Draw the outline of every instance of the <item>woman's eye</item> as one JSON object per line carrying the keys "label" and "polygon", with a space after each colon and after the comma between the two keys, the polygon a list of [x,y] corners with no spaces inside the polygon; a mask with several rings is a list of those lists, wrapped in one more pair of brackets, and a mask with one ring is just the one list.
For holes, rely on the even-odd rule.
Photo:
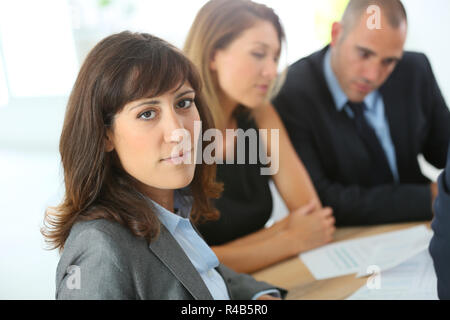
{"label": "woman's eye", "polygon": [[153,110],[150,110],[146,111],[142,113],[137,117],[140,118],[144,120],[150,120],[154,118],[155,118],[156,114],[157,113]]}
{"label": "woman's eye", "polygon": [[190,107],[194,101],[193,99],[184,99],[177,103],[177,107],[180,109],[186,109]]}
{"label": "woman's eye", "polygon": [[252,52],[252,55],[255,57],[259,59],[263,59],[265,56],[265,54],[263,53],[256,52]]}

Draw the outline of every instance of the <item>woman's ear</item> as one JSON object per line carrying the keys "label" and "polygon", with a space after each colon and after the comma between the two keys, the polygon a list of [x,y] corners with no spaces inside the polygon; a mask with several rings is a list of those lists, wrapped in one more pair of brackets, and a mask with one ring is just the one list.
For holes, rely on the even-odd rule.
{"label": "woman's ear", "polygon": [[114,150],[114,145],[112,137],[112,132],[108,129],[105,136],[105,152],[110,152]]}
{"label": "woman's ear", "polygon": [[209,67],[211,71],[217,71],[217,67],[216,60],[217,50],[215,50],[211,55],[210,60]]}
{"label": "woman's ear", "polygon": [[215,60],[211,60],[209,66],[210,70],[212,71],[216,71],[216,67]]}

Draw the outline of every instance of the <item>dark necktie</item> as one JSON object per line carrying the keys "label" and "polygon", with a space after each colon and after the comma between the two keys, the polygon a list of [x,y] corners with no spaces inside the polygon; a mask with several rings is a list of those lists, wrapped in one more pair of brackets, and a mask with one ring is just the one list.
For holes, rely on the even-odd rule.
{"label": "dark necktie", "polygon": [[349,101],[347,104],[353,112],[355,117],[355,124],[359,135],[364,142],[370,154],[373,164],[373,171],[371,177],[372,183],[376,185],[383,184],[393,183],[393,177],[386,155],[374,130],[367,121],[364,115],[364,110],[366,106],[364,102],[360,103],[353,103]]}

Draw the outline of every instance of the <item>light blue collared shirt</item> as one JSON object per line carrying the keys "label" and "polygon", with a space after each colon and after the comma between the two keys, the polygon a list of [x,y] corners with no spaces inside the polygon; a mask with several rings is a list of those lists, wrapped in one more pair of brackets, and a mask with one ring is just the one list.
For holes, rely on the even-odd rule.
{"label": "light blue collared shirt", "polygon": [[[392,141],[388,124],[385,115],[385,108],[382,96],[377,89],[367,95],[364,100],[366,107],[364,111],[364,116],[375,132],[386,155],[388,162],[394,178],[395,182],[399,181],[398,171],[396,162],[395,147]],[[350,107],[346,104],[349,100],[343,91],[331,67],[331,49],[328,49],[324,61],[324,73],[326,81],[335,103],[336,109],[340,112],[343,108],[350,118],[354,118],[354,114]]]}
{"label": "light blue collared shirt", "polygon": [[[193,228],[189,218],[192,207],[192,197],[181,195],[179,191],[174,191],[174,202],[175,214],[169,211],[154,201],[148,198],[155,207],[158,218],[176,240],[186,254],[206,285],[212,296],[216,300],[230,300],[226,285],[222,277],[215,268],[219,266],[219,260],[212,250]],[[281,298],[280,292],[275,289],[271,290],[265,290],[256,294],[252,299],[255,300],[261,296],[266,294],[270,294]]]}

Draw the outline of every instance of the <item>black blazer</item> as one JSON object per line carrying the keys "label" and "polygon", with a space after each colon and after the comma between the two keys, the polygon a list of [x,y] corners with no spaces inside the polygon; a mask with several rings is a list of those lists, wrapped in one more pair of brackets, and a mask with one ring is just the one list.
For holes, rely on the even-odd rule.
{"label": "black blazer", "polygon": [[419,53],[405,52],[404,56],[380,90],[384,100],[386,116],[395,150],[400,184],[384,185],[373,185],[368,178],[371,167],[371,160],[365,145],[358,135],[353,120],[348,117],[345,111],[338,112],[323,73],[323,60],[328,47],[298,61],[289,68],[285,84],[273,102],[285,124],[295,148],[309,172],[323,204],[333,208],[337,225],[360,225],[429,220],[432,216],[431,192],[428,180],[422,174],[416,157],[422,153],[428,162],[441,169],[445,165],[450,133],[450,113],[442,96],[428,60],[425,55]]}
{"label": "black blazer", "polygon": [[434,234],[430,244],[429,250],[434,262],[434,265],[438,280],[438,290],[439,298],[449,300],[450,298],[450,217],[450,156],[449,156],[445,170],[439,179],[439,194],[434,205],[435,216],[432,223],[432,227]]}

